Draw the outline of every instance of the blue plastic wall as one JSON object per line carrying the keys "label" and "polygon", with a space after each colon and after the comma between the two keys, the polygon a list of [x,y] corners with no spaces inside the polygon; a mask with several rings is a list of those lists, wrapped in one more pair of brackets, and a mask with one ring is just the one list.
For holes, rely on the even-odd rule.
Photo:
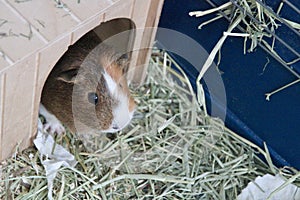
{"label": "blue plastic wall", "polygon": [[[244,42],[242,38],[230,37],[226,41],[222,48],[222,57],[219,69],[223,71],[222,78],[225,86],[227,99],[227,107],[226,124],[229,128],[238,133],[242,136],[262,146],[263,141],[266,141],[275,163],[279,167],[286,165],[290,165],[300,170],[300,83],[293,86],[271,97],[271,101],[265,101],[265,93],[272,91],[296,79],[293,75],[284,68],[261,48],[257,48],[254,53],[243,54]],[[196,10],[204,10],[212,7],[203,0],[165,0],[159,25],[161,27],[175,30],[187,35],[195,40],[209,52],[214,46],[228,26],[227,20],[222,19],[204,27],[200,30],[197,29],[198,25],[210,17],[209,16],[201,18],[189,17],[188,12]],[[173,55],[175,58],[184,68],[193,83],[194,83],[199,72],[193,66],[180,57]],[[211,91],[206,91],[208,106],[218,103],[218,91]],[[172,41],[167,39],[158,32],[157,39],[166,49],[172,43],[181,41]],[[287,34],[281,33],[286,41],[290,41],[298,43],[300,39]],[[293,66],[300,70],[299,62]],[[264,70],[264,65],[270,60]],[[275,5],[277,1],[270,1]],[[289,57],[289,52],[285,54]],[[299,15],[296,19],[300,19]]]}

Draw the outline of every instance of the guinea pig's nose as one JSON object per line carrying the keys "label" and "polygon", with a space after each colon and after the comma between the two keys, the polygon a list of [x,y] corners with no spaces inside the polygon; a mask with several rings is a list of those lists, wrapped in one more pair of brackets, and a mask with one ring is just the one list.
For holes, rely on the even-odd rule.
{"label": "guinea pig's nose", "polygon": [[119,128],[120,127],[116,124],[113,124],[112,127],[113,129],[118,130]]}

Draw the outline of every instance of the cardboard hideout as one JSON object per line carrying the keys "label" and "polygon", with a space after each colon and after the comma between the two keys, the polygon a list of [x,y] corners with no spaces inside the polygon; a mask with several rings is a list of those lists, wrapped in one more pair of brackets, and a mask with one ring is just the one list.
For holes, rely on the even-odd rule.
{"label": "cardboard hideout", "polygon": [[91,30],[95,30],[102,40],[119,33],[124,32],[125,40],[117,45],[122,45],[123,50],[133,50],[131,56],[131,66],[137,66],[131,75],[131,82],[138,84],[143,80],[145,69],[144,64],[147,63],[151,50],[148,49],[152,44],[155,34],[155,29],[146,27],[157,27],[163,0],[140,1],[132,0],[74,1],[67,0],[59,1],[40,1],[36,0],[28,1],[17,1],[9,0],[0,2],[0,116],[0,161],[12,155],[17,149],[21,150],[29,146],[36,133],[39,102],[44,83],[55,64],[68,48]]}

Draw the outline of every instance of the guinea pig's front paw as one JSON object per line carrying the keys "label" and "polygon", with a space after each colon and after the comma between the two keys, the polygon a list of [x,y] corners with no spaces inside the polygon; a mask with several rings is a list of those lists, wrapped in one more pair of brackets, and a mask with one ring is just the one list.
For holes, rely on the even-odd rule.
{"label": "guinea pig's front paw", "polygon": [[61,123],[56,117],[56,116],[52,114],[40,103],[39,110],[39,114],[45,117],[46,122],[47,123],[43,124],[43,130],[51,134],[57,133],[58,134],[63,134],[65,132],[65,128],[64,127]]}
{"label": "guinea pig's front paw", "polygon": [[50,133],[51,134],[58,133],[56,134],[61,134],[65,133],[65,129],[63,125],[60,122],[60,121],[54,118],[50,118],[50,119],[48,118],[46,122],[43,126],[43,127],[45,131]]}

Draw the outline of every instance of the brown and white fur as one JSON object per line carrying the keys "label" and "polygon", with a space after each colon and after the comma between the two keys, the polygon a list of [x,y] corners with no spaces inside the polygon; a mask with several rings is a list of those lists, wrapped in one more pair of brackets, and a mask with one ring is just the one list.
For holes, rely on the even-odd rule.
{"label": "brown and white fur", "polygon": [[86,129],[79,130],[82,126],[97,132],[115,132],[120,130],[126,126],[132,119],[135,106],[134,100],[130,94],[126,78],[126,74],[128,70],[128,58],[121,54],[116,53],[112,48],[106,45],[102,44],[97,35],[92,31],[73,45],[72,45],[58,62],[50,74],[45,84],[42,92],[40,108],[40,114],[44,116],[46,121],[43,127],[51,132],[61,133],[65,131],[61,122],[73,132],[82,131]]}

